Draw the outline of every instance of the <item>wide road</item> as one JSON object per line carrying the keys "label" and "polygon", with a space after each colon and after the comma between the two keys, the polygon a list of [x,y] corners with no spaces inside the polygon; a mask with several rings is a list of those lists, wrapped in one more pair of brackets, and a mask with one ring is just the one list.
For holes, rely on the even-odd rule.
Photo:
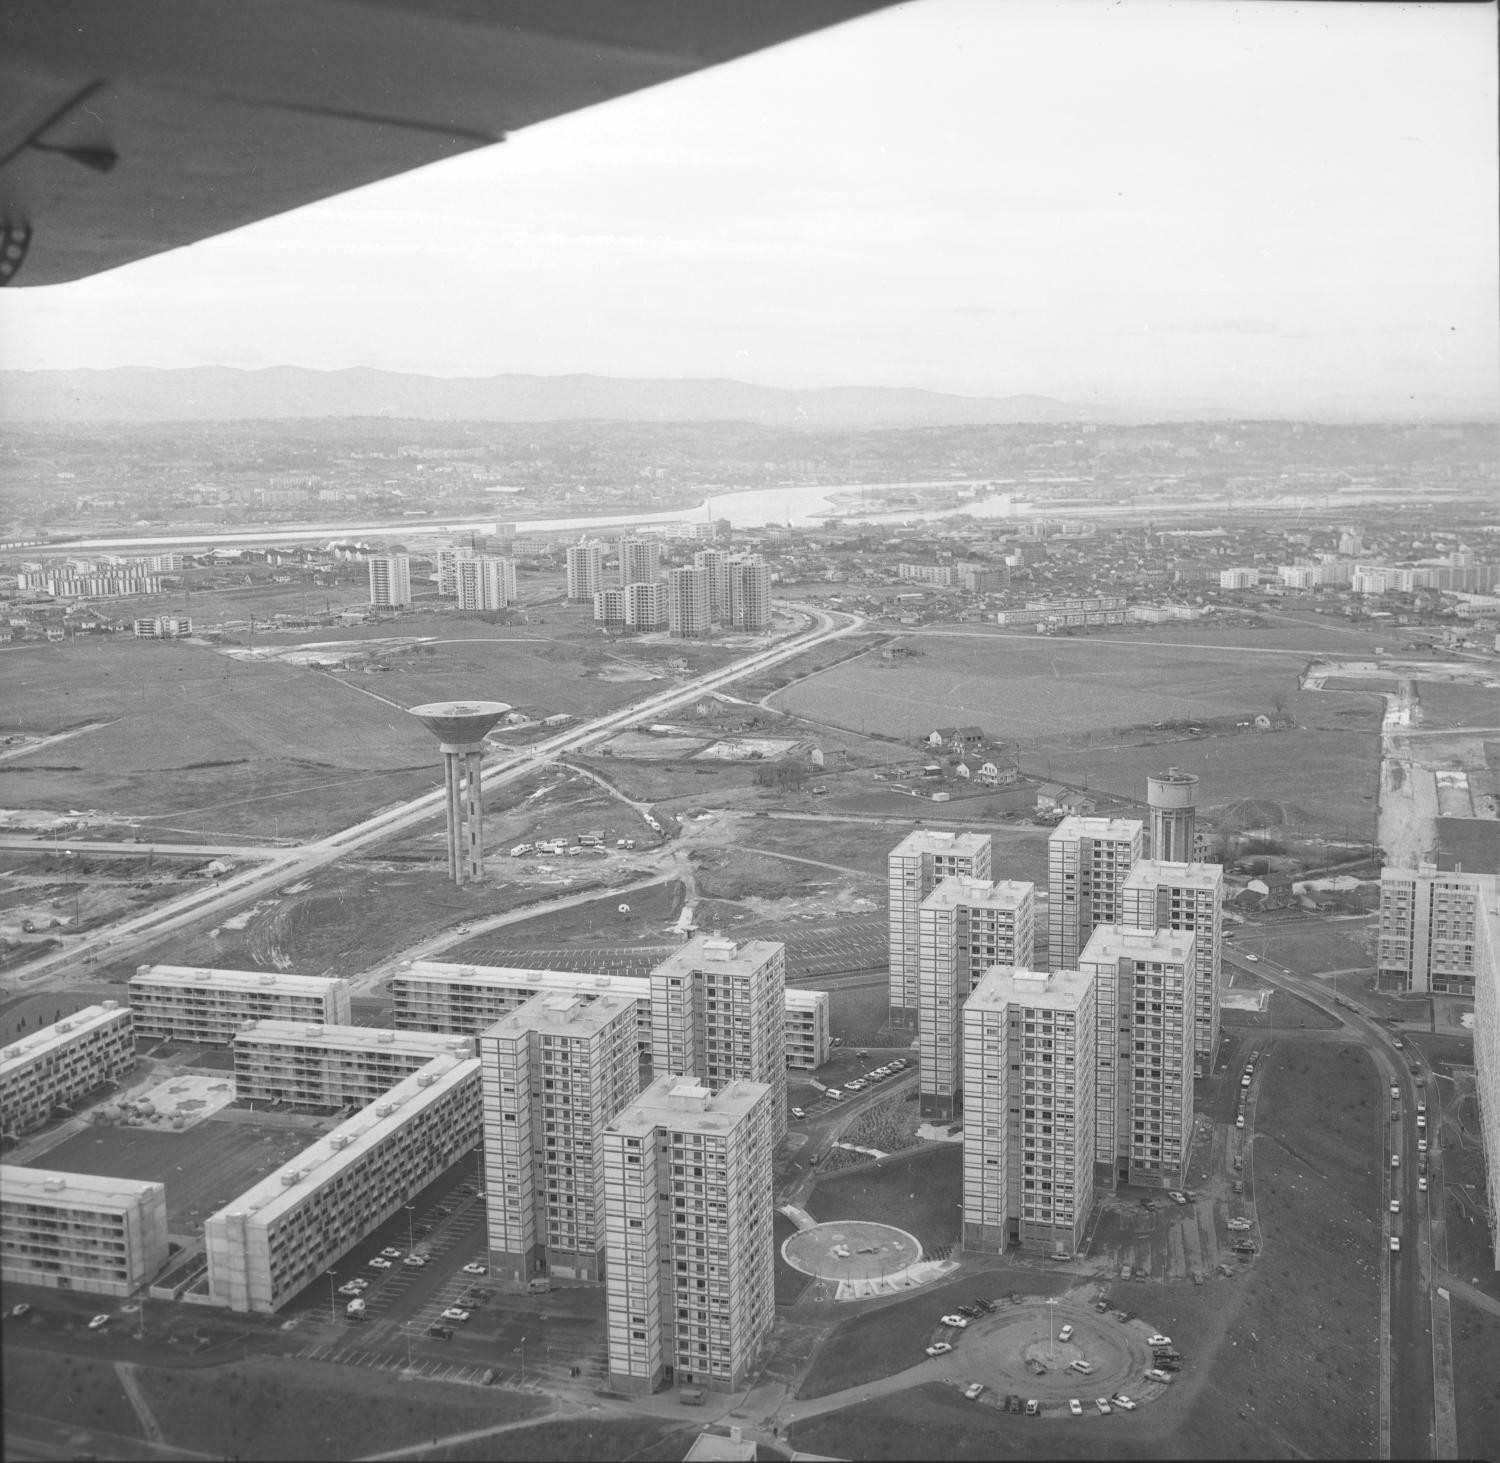
{"label": "wide road", "polygon": [[[1445,1337],[1434,1335],[1434,1264],[1430,1205],[1435,1191],[1441,1197],[1436,1106],[1428,1104],[1429,1154],[1417,1152],[1416,1102],[1437,1085],[1429,1083],[1421,1054],[1383,1024],[1356,1007],[1340,1006],[1317,980],[1292,971],[1263,955],[1255,964],[1242,965],[1227,949],[1225,953],[1241,971],[1312,1003],[1344,1024],[1343,1037],[1361,1042],[1368,1049],[1382,1082],[1380,1163],[1384,1175],[1380,1265],[1383,1332],[1379,1339],[1379,1457],[1416,1458],[1453,1456],[1453,1381]],[[1428,1192],[1418,1191],[1418,1178],[1425,1166],[1430,1177]],[[1388,1251],[1390,1235],[1400,1236],[1400,1252]],[[1393,1198],[1400,1202],[1400,1214],[1390,1214],[1387,1203]],[[1389,1107],[1398,1109],[1399,1121],[1389,1122]],[[1390,1167],[1392,1152],[1400,1158],[1399,1168]],[[1393,1084],[1400,1096],[1390,1099],[1389,1089]]]}
{"label": "wide road", "polygon": [[[216,917],[354,853],[407,831],[444,812],[446,793],[440,788],[384,810],[313,843],[272,851],[263,863],[98,931],[68,940],[64,948],[13,970],[10,977],[21,986],[35,986],[95,953],[105,953],[111,961],[124,958],[164,935],[200,920]],[[863,617],[802,606],[810,621],[808,629],[771,647],[750,652],[725,667],[710,671],[583,723],[523,750],[506,750],[486,757],[483,772],[486,787],[492,789],[528,778],[540,767],[601,741],[644,718],[670,712],[711,692],[863,629]],[[59,841],[53,837],[36,839],[28,846],[55,852]]]}

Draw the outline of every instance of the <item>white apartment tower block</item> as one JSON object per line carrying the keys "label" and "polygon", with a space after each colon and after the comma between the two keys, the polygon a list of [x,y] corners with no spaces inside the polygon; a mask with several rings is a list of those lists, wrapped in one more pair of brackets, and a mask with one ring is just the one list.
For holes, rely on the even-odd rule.
{"label": "white apartment tower block", "polygon": [[770,568],[759,555],[737,555],[730,558],[728,564],[728,622],[733,628],[759,632],[769,629],[772,619]]}
{"label": "white apartment tower block", "polygon": [[774,1095],[773,1146],[784,1136],[787,1121],[786,1074],[785,947],[780,942],[752,941],[739,945],[725,938],[699,935],[659,965],[651,973],[652,1074],[692,1076],[715,1094],[734,1080],[766,1084]]}
{"label": "white apartment tower block", "polygon": [[620,582],[624,586],[639,583],[656,581],[660,573],[661,544],[657,541],[630,537],[619,539],[618,547]]}
{"label": "white apartment tower block", "polygon": [[459,609],[468,612],[498,611],[507,607],[517,598],[515,563],[511,559],[489,556],[458,559],[456,567],[456,593]]}
{"label": "white apartment tower block", "polygon": [[1195,932],[1197,967],[1194,1048],[1196,1069],[1203,1074],[1211,1073],[1219,1043],[1221,1020],[1224,879],[1222,866],[1215,863],[1170,862],[1152,858],[1138,861],[1124,884],[1122,923],[1136,928]]}
{"label": "white apartment tower block", "polygon": [[969,1249],[1002,1253],[1010,1244],[1041,1253],[1074,1254],[1083,1239],[1093,1202],[1096,1015],[1093,978],[1074,969],[1043,973],[997,967],[980,980],[964,1009],[965,1120],[963,1164],[963,1245]]}
{"label": "white apartment tower block", "polygon": [[941,1122],[957,1116],[963,1082],[962,1005],[977,981],[994,965],[1031,969],[1034,949],[1034,885],[1024,881],[990,881],[958,875],[945,878],[919,906],[918,988],[918,1046],[920,1062],[920,1115]]}
{"label": "white apartment tower block", "polygon": [[591,1282],[604,1278],[603,1129],[639,1091],[635,1001],[624,994],[556,993],[537,995],[483,1033],[479,1041],[484,1093],[484,1137],[490,1274],[514,1288],[541,1277]]}
{"label": "white apartment tower block", "polygon": [[1481,875],[1439,871],[1434,864],[1423,863],[1416,869],[1382,868],[1377,955],[1377,981],[1382,990],[1474,997],[1477,966],[1477,933],[1481,904]]}
{"label": "white apartment tower block", "polygon": [[1077,957],[1095,925],[1122,922],[1122,890],[1132,867],[1144,854],[1144,826],[1140,820],[1092,816],[1069,816],[1054,829],[1048,840],[1048,938],[1047,965],[1055,969],[1076,969]]}
{"label": "white apartment tower block", "polygon": [[283,972],[206,969],[168,965],[139,966],[127,986],[137,1036],[227,1046],[245,1023],[264,1020],[283,1020],[311,1024],[352,1025],[350,985],[345,978],[299,975]]}
{"label": "white apartment tower block", "polygon": [[0,1048],[0,1131],[12,1138],[46,1122],[56,1105],[69,1104],[130,1071],[136,1064],[134,1025],[131,1010],[112,1000],[80,1010]]}
{"label": "white apartment tower block", "polygon": [[1079,961],[1080,970],[1094,982],[1097,1016],[1095,1104],[1095,1177],[1113,1187],[1121,1182],[1175,1189],[1185,1182],[1193,1132],[1196,936],[1189,930],[1139,929],[1113,925],[1096,927]]}
{"label": "white apartment tower block", "polygon": [[726,625],[730,623],[730,554],[724,550],[708,549],[695,552],[693,558],[693,566],[705,571],[708,577],[709,605],[710,618],[715,622]]}
{"label": "white apartment tower block", "polygon": [[731,1394],[747,1385],[775,1318],[771,1112],[781,1099],[765,1084],[735,1080],[717,1093],[687,1077],[659,1077],[604,1132],[608,1370],[612,1390],[650,1396],[671,1371],[676,1384]]}
{"label": "white apartment tower block", "polygon": [[920,905],[943,879],[959,875],[988,882],[991,872],[991,841],[988,835],[922,829],[908,835],[888,855],[889,1021],[894,1027],[915,1028],[918,1022],[920,961],[919,954]]}
{"label": "white apartment tower block", "polygon": [[667,576],[667,613],[669,634],[683,639],[708,635],[710,628],[709,575],[706,569],[686,567],[670,569]]}
{"label": "white apartment tower block", "polygon": [[605,544],[597,540],[568,546],[566,558],[567,597],[570,601],[585,602],[592,600],[596,594],[605,588],[604,577]]}
{"label": "white apartment tower block", "polygon": [[410,578],[410,557],[403,554],[371,555],[368,561],[369,603],[374,608],[395,608],[409,606],[412,601]]}

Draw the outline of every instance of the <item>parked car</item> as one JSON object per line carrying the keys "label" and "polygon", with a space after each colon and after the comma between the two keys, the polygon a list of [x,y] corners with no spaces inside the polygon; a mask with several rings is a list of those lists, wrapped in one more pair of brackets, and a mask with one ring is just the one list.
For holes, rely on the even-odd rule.
{"label": "parked car", "polygon": [[379,1270],[388,1270],[393,1268],[393,1262],[389,1259],[382,1256],[375,1256],[368,1263],[368,1267]]}
{"label": "parked car", "polygon": [[1044,1375],[1047,1370],[1046,1366],[1037,1359],[1029,1356],[1026,1360],[1026,1365],[1028,1369],[1038,1376]]}
{"label": "parked car", "polygon": [[456,1306],[445,1309],[442,1314],[443,1319],[461,1322],[468,1322],[471,1312]]}
{"label": "parked car", "polygon": [[1037,1416],[1039,1413],[1039,1402],[1035,1399],[1028,1399],[1025,1404],[1025,1413],[1029,1416]]}
{"label": "parked car", "polygon": [[19,1318],[24,1316],[31,1310],[31,1306],[27,1303],[19,1303],[10,1310],[9,1315],[12,1318]]}
{"label": "parked car", "polygon": [[984,1383],[974,1382],[964,1389],[964,1397],[969,1400],[977,1400],[982,1394],[985,1389]]}
{"label": "parked car", "polygon": [[1095,1369],[1093,1365],[1086,1361],[1079,1359],[1069,1363],[1068,1369],[1082,1375],[1091,1375]]}
{"label": "parked car", "polygon": [[1125,1394],[1121,1393],[1116,1393],[1110,1399],[1115,1407],[1119,1408],[1126,1411],[1134,1411],[1137,1404]]}
{"label": "parked car", "polygon": [[791,1116],[795,1119],[801,1120],[806,1118],[806,1111],[800,1107],[793,1107],[791,1110]]}
{"label": "parked car", "polygon": [[439,1324],[435,1324],[427,1328],[427,1334],[440,1339],[451,1340],[454,1333],[452,1327],[446,1326]]}
{"label": "parked car", "polygon": [[1076,1398],[1071,1398],[1068,1403],[1070,1413],[1074,1416],[1082,1416],[1083,1410],[1080,1400]]}
{"label": "parked car", "polygon": [[390,1259],[395,1259],[400,1258],[402,1252],[399,1248],[393,1247],[385,1247],[380,1252],[381,1256]]}
{"label": "parked car", "polygon": [[1109,1415],[1112,1410],[1109,1400],[1103,1397],[1095,1398],[1095,1404],[1098,1411],[1101,1415]]}
{"label": "parked car", "polygon": [[1418,1188],[1419,1192],[1427,1192],[1428,1182],[1426,1176],[1423,1175],[1418,1177]]}
{"label": "parked car", "polygon": [[1426,1153],[1428,1149],[1427,1141],[1425,1137],[1419,1137],[1417,1141],[1417,1148],[1419,1153]]}
{"label": "parked car", "polygon": [[1168,1384],[1172,1381],[1172,1377],[1170,1373],[1160,1368],[1153,1368],[1146,1371],[1144,1375],[1148,1379],[1164,1384]]}
{"label": "parked car", "polygon": [[1389,1203],[1389,1209],[1392,1214],[1399,1214],[1400,1210],[1400,1202],[1399,1198],[1392,1198]]}
{"label": "parked car", "polygon": [[1234,1218],[1226,1221],[1226,1226],[1229,1230],[1240,1232],[1249,1231],[1252,1227],[1251,1223],[1248,1219],[1238,1218]]}
{"label": "parked car", "polygon": [[951,1352],[953,1348],[948,1342],[936,1342],[926,1347],[925,1351],[928,1357],[936,1357]]}
{"label": "parked car", "polygon": [[360,1295],[365,1286],[357,1284],[352,1281],[338,1287],[337,1293],[342,1296],[351,1297]]}
{"label": "parked car", "polygon": [[1147,1342],[1148,1346],[1154,1347],[1163,1346],[1170,1346],[1172,1343],[1172,1337],[1159,1334],[1148,1335]]}
{"label": "parked car", "polygon": [[1074,1333],[1074,1327],[1071,1325],[1066,1325],[1058,1332],[1058,1340],[1064,1342],[1069,1341]]}
{"label": "parked car", "polygon": [[1175,1204],[1184,1205],[1188,1202],[1186,1195],[1179,1191],[1174,1190],[1168,1192],[1168,1196]]}
{"label": "parked car", "polygon": [[956,1313],[950,1313],[941,1317],[941,1324],[960,1329],[966,1328],[969,1323],[968,1318]]}
{"label": "parked car", "polygon": [[475,1275],[487,1275],[487,1265],[477,1262],[471,1262],[466,1264],[462,1268],[464,1273]]}
{"label": "parked car", "polygon": [[1389,1243],[1389,1247],[1392,1252],[1399,1252],[1401,1245],[1399,1235],[1391,1235]]}
{"label": "parked car", "polygon": [[106,1325],[110,1319],[109,1314],[99,1314],[92,1317],[87,1324],[89,1329],[97,1330]]}
{"label": "parked car", "polygon": [[425,1266],[428,1262],[427,1257],[416,1253],[406,1255],[403,1259],[403,1264],[410,1267],[417,1268]]}

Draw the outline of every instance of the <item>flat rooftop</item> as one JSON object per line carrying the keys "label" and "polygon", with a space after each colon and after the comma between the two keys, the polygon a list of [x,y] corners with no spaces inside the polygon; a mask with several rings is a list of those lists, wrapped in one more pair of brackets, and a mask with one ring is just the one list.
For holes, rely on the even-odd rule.
{"label": "flat rooftop", "polygon": [[441,1055],[393,1086],[389,1091],[218,1210],[209,1220],[244,1214],[257,1225],[266,1225],[301,1204],[307,1196],[402,1128],[415,1115],[453,1089],[479,1079],[480,1061]]}
{"label": "flat rooftop", "polygon": [[723,1134],[735,1127],[771,1089],[768,1085],[739,1079],[730,1082],[716,1095],[690,1077],[667,1075],[655,1080],[610,1122],[606,1131],[619,1132],[627,1136],[644,1136],[661,1127],[683,1131]]}
{"label": "flat rooftop", "polygon": [[[499,966],[459,964],[418,959],[397,973],[396,979],[408,979],[453,985],[540,992],[544,991],[613,992],[628,995],[639,1001],[649,1001],[651,997],[651,977]],[[787,1004],[792,1005],[794,997],[806,1003],[821,993],[788,986],[786,990]],[[754,942],[771,948],[776,942]]]}
{"label": "flat rooftop", "polygon": [[1002,1010],[1014,1004],[1075,1011],[1094,983],[1093,974],[1073,970],[1043,972],[1020,970],[1007,966],[997,966],[990,969],[975,986],[965,1005],[965,1011]]}
{"label": "flat rooftop", "polygon": [[1165,886],[1209,890],[1220,888],[1223,884],[1223,867],[1219,863],[1166,861],[1151,859],[1141,859],[1134,862],[1124,888]]}
{"label": "flat rooftop", "polygon": [[463,1036],[336,1024],[324,1024],[274,1019],[252,1022],[238,1030],[233,1039],[234,1045],[265,1044],[285,1045],[335,1052],[387,1052],[430,1058],[446,1053],[466,1058],[473,1055],[471,1040]]}
{"label": "flat rooftop", "polygon": [[323,996],[333,987],[348,984],[344,977],[308,976],[280,972],[191,967],[171,965],[147,965],[138,968],[128,985],[150,985],[185,989],[206,987],[230,990],[275,990]]}
{"label": "flat rooftop", "polygon": [[956,831],[924,829],[911,832],[892,850],[891,857],[930,854],[972,855],[990,842],[989,834],[960,833]]}
{"label": "flat rooftop", "polygon": [[785,950],[781,942],[754,940],[738,943],[730,939],[708,935],[699,935],[654,968],[652,977],[702,970],[725,971],[749,975],[759,970]]}
{"label": "flat rooftop", "polygon": [[22,1068],[45,1054],[74,1042],[91,1031],[118,1021],[123,1013],[128,1014],[128,1008],[112,1001],[82,1009],[52,1024],[0,1048],[0,1075]]}
{"label": "flat rooftop", "polygon": [[1082,839],[1113,841],[1129,840],[1144,832],[1145,823],[1139,819],[1086,815],[1070,815],[1062,820],[1049,836],[1049,842]]}
{"label": "flat rooftop", "polygon": [[1006,880],[993,882],[964,875],[952,875],[943,879],[923,901],[924,905],[946,908],[960,905],[1014,911],[1035,895],[1035,885],[1028,881]]}
{"label": "flat rooftop", "polygon": [[1078,959],[1080,963],[1113,960],[1125,958],[1183,963],[1194,949],[1194,936],[1191,931],[1160,929],[1149,930],[1117,925],[1101,925],[1095,927]]}
{"label": "flat rooftop", "polygon": [[625,1013],[633,1024],[639,1002],[633,995],[616,991],[554,991],[538,992],[483,1032],[482,1037],[518,1037],[527,1032],[574,1038],[599,1031]]}
{"label": "flat rooftop", "polygon": [[8,1203],[87,1205],[104,1210],[116,1210],[130,1207],[155,1190],[165,1192],[165,1185],[159,1181],[143,1180],[55,1171],[37,1168],[6,1165],[0,1167],[0,1189]]}

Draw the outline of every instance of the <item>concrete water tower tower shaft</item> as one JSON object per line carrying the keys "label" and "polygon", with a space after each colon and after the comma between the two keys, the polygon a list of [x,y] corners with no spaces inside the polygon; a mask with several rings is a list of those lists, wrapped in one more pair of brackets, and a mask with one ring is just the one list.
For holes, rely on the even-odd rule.
{"label": "concrete water tower tower shaft", "polygon": [[483,879],[483,851],[481,801],[482,791],[481,770],[484,736],[511,709],[508,704],[488,701],[425,704],[409,710],[438,737],[444,760],[449,873],[456,885]]}

